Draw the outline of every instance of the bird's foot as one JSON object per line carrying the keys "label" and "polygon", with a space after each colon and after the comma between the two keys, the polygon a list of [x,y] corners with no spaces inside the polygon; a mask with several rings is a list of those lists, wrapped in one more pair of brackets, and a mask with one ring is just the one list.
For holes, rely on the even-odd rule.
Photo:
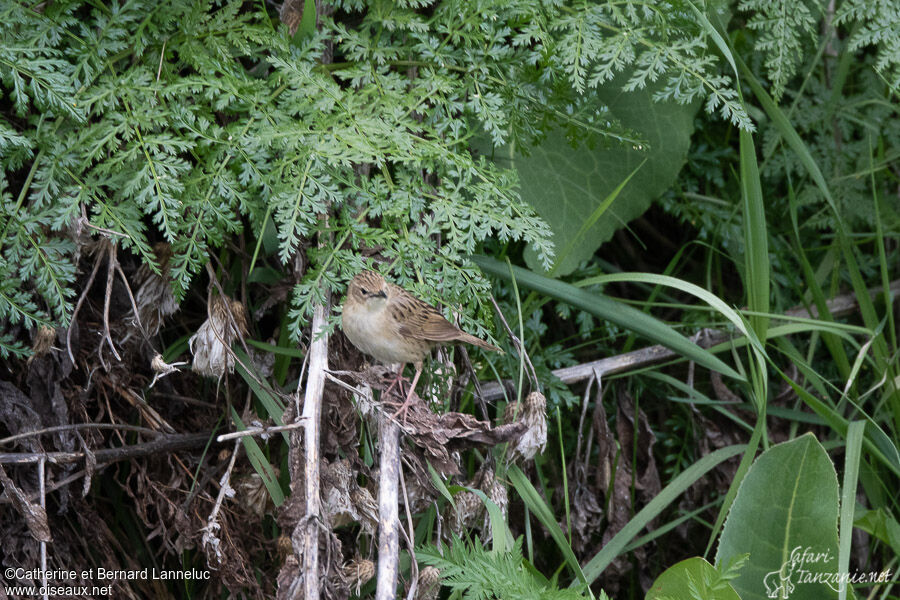
{"label": "bird's foot", "polygon": [[382,393],[382,397],[387,398],[391,393],[395,386],[398,388],[398,395],[402,396],[404,395],[403,384],[404,382],[408,383],[408,379],[402,376],[402,374],[397,374],[396,378],[393,379],[388,387]]}
{"label": "bird's foot", "polygon": [[414,390],[410,389],[404,401],[400,405],[396,412],[392,415],[392,419],[400,421],[405,426],[407,413],[414,401]]}
{"label": "bird's foot", "polygon": [[406,423],[407,413],[410,406],[411,406],[412,402],[408,399],[401,404],[397,411],[393,414],[391,418],[400,421],[404,426]]}

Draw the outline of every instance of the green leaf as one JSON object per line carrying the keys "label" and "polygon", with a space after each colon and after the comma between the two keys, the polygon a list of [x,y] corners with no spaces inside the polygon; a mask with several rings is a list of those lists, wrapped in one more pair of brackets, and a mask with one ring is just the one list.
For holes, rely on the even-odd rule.
{"label": "green leaf", "polygon": [[577,577],[579,582],[589,583],[585,576],[575,555],[562,530],[556,520],[554,513],[521,470],[515,465],[507,472],[511,482],[526,505],[538,519],[547,529],[566,559],[566,564],[570,567]]}
{"label": "green leaf", "polygon": [[891,547],[896,555],[900,555],[900,524],[895,517],[881,508],[874,510],[865,511],[855,518],[854,526],[864,531],[877,538]]}
{"label": "green leaf", "polygon": [[838,482],[834,467],[822,445],[809,433],[790,441],[771,447],[757,459],[743,480],[722,532],[716,562],[720,565],[740,554],[750,553],[750,561],[733,584],[743,600],[763,600],[780,587],[789,592],[791,600],[836,598],[838,585],[819,582],[803,582],[808,576],[835,577],[838,569]]}
{"label": "green leaf", "polygon": [[[861,458],[861,450],[866,421],[853,421],[848,428],[844,470],[844,477],[841,495],[839,550],[838,561],[840,573],[849,573],[849,564],[851,549],[853,524],[855,509],[857,484]],[[845,600],[847,596],[847,589],[844,585],[840,590],[839,600]]]}
{"label": "green leaf", "polygon": [[715,567],[701,557],[694,557],[682,561],[670,567],[657,578],[645,596],[645,600],[667,600],[671,599],[686,600],[741,600],[741,598],[727,581],[720,581],[721,576]]}
{"label": "green leaf", "polygon": [[[638,133],[647,144],[626,143],[573,149],[562,130],[552,131],[540,145],[531,149],[529,157],[517,153],[510,157],[508,149],[497,152],[512,159],[498,159],[499,164],[511,163],[518,173],[522,196],[550,226],[556,248],[567,248],[571,240],[576,242],[565,256],[560,255],[555,275],[564,275],[573,271],[579,263],[587,259],[620,228],[646,211],[654,200],[674,182],[686,159],[698,103],[657,102],[653,100],[655,89],[650,87],[632,92],[622,92],[620,78],[596,90],[597,103],[609,107],[609,118]],[[534,270],[542,270],[537,252],[530,248],[525,251],[526,264]],[[611,197],[611,205],[599,216],[592,213]],[[582,234],[581,228],[592,220],[592,216],[600,218]]]}
{"label": "green leaf", "polygon": [[[255,372],[250,372],[253,368],[251,359],[240,347],[233,350],[237,358],[236,363],[236,370],[244,380],[257,398],[277,425],[284,425],[283,416],[285,408],[280,398],[270,386]],[[280,432],[286,443],[289,443],[289,434],[285,431]]]}

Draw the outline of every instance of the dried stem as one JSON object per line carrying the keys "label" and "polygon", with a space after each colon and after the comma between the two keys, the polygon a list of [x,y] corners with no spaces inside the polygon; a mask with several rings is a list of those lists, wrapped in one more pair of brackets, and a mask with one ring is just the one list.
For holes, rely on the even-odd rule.
{"label": "dried stem", "polygon": [[490,421],[490,415],[484,398],[482,394],[480,383],[476,375],[468,354],[466,348],[461,345],[459,349],[466,367],[471,375],[473,384],[475,388],[475,396],[482,414],[483,419],[486,421]]}
{"label": "dried stem", "polygon": [[320,488],[320,424],[322,409],[322,399],[328,363],[328,337],[325,331],[329,309],[329,296],[326,287],[325,296],[325,303],[315,307],[311,329],[311,340],[309,348],[309,368],[303,404],[305,465],[304,469],[306,488],[305,492],[306,506],[305,516],[300,525],[303,529],[303,548],[304,600],[316,600],[320,597],[319,556]]}
{"label": "dried stem", "polygon": [[163,435],[159,431],[143,427],[124,424],[106,423],[79,423],[48,427],[37,430],[19,433],[5,438],[0,439],[0,445],[6,444],[24,438],[63,431],[72,431],[88,429],[111,429],[133,431],[158,435]]}
{"label": "dried stem", "polygon": [[[592,385],[596,381],[599,389],[602,389],[602,378],[598,373],[589,379],[583,396],[582,405],[582,409],[579,421],[575,457],[576,465],[581,459],[581,451],[583,440],[583,428],[586,416]],[[585,458],[584,464],[587,464],[589,456]]]}
{"label": "dried stem", "polygon": [[494,297],[490,296],[493,305],[504,327],[511,339],[517,351],[529,367],[529,375],[535,390],[539,389],[539,380],[533,365],[524,347],[523,343],[513,332]]}
{"label": "dried stem", "polygon": [[[205,433],[161,435],[156,439],[148,442],[112,448],[101,449],[94,452],[97,463],[105,463],[158,454],[176,452],[176,451],[202,447],[207,444],[212,434],[210,431]],[[44,458],[54,463],[59,464],[76,462],[85,458],[86,452],[55,452],[29,453],[0,453],[0,464],[35,464]]]}
{"label": "dried stem", "polygon": [[[46,460],[42,457],[38,462],[38,473],[39,485],[40,505],[42,509],[46,510],[46,484],[45,479],[46,473],[45,466]],[[42,575],[42,584],[45,591],[43,595],[44,600],[48,600],[48,595],[46,592],[48,578],[46,574],[47,568],[47,544],[45,540],[40,540],[40,555]]]}
{"label": "dried stem", "polygon": [[219,482],[219,493],[212,509],[207,519],[207,524],[205,528],[213,532],[218,529],[218,514],[225,497],[234,492],[230,484],[231,475],[241,446],[241,439],[236,439],[232,450],[231,457],[226,469]]}
{"label": "dried stem", "polygon": [[305,418],[301,417],[295,422],[290,424],[267,427],[253,427],[243,430],[220,435],[216,439],[217,442],[222,442],[233,439],[250,436],[260,436],[296,429],[305,426]]}
{"label": "dried stem", "polygon": [[111,338],[111,334],[109,322],[109,315],[112,291],[117,260],[117,246],[111,242],[108,252],[108,260],[107,277],[104,301],[103,316],[103,327],[104,335],[99,352],[102,360],[102,344],[105,340],[111,349],[113,354],[117,360],[121,362],[121,358],[116,349]]}
{"label": "dried stem", "polygon": [[98,256],[95,262],[91,273],[83,291],[77,302],[70,319],[66,334],[67,352],[74,368],[78,367],[71,349],[71,333],[73,325],[75,324],[78,313],[92,286],[98,272],[100,264],[100,257]]}
{"label": "dried stem", "polygon": [[[88,475],[87,468],[76,472],[60,480],[53,481],[46,485],[45,493],[53,492],[72,483],[77,480]],[[27,501],[32,502],[40,499],[40,491],[26,495]],[[0,496],[0,505],[12,503],[12,500],[4,496]],[[104,469],[112,463],[95,466],[94,472]]]}
{"label": "dried stem", "polygon": [[410,507],[410,501],[405,482],[402,466],[398,469],[400,482],[404,497],[404,502],[405,514],[407,522],[408,532],[404,531],[404,536],[406,540],[410,557],[410,586],[407,595],[407,600],[415,600],[419,576],[419,571],[417,561],[415,554],[415,529],[413,523]]}
{"label": "dried stem", "polygon": [[115,263],[115,270],[119,275],[125,288],[131,304],[135,317],[135,321],[139,330],[143,333],[146,339],[146,333],[140,319],[138,307],[129,283],[120,265],[117,260]]}
{"label": "dried stem", "polygon": [[399,519],[398,512],[399,496],[400,444],[400,429],[396,422],[382,414],[379,418],[379,436],[381,448],[380,459],[379,494],[379,528],[377,582],[375,600],[395,600],[399,568]]}

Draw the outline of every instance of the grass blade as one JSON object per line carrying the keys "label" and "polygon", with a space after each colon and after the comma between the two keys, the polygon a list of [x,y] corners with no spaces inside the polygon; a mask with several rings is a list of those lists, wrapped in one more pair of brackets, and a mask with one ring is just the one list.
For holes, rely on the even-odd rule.
{"label": "grass blade", "polygon": [[[847,435],[845,461],[844,476],[841,493],[841,503],[839,529],[838,573],[849,573],[849,564],[856,500],[856,492],[861,456],[861,449],[865,427],[865,421],[854,421],[849,426]],[[839,600],[845,600],[847,596],[847,584],[842,584],[839,591]]]}
{"label": "grass blade", "polygon": [[562,552],[567,564],[576,575],[580,583],[589,583],[571,547],[550,508],[518,466],[513,465],[508,472],[510,480],[527,507],[546,528]]}
{"label": "grass blade", "polygon": [[484,256],[469,256],[483,271],[502,278],[509,278],[511,270],[519,284],[545,295],[567,303],[640,334],[652,341],[667,347],[705,367],[737,380],[745,381],[744,377],[717,357],[690,341],[670,327],[643,312],[624,304],[599,295],[582,290],[570,284],[548,278],[521,267],[509,266],[494,259]]}
{"label": "grass blade", "polygon": [[[275,471],[255,439],[251,436],[243,436],[241,440],[251,464],[262,480],[273,501],[275,506],[279,506],[284,502],[285,498],[278,481]],[[231,409],[233,421],[237,430],[242,432],[246,427],[232,405]]]}

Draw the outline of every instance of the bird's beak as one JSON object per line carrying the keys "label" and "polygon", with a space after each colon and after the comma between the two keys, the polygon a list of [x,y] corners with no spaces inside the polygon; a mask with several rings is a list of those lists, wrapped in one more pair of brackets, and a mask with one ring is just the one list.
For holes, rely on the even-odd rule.
{"label": "bird's beak", "polygon": [[385,299],[386,299],[386,293],[382,290],[375,294],[374,293],[374,297],[379,297]]}

